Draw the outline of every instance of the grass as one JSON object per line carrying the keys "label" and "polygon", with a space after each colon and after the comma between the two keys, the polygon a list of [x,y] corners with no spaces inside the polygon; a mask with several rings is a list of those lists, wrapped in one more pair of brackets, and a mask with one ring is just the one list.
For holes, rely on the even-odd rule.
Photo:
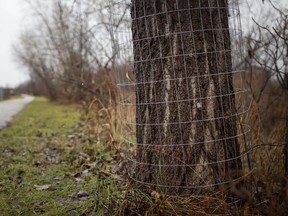
{"label": "grass", "polygon": [[[252,153],[251,157],[253,165],[253,170],[244,178],[245,187],[241,188],[237,188],[231,184],[232,192],[242,200],[238,205],[229,205],[225,200],[225,191],[213,194],[209,196],[177,195],[173,196],[164,193],[159,194],[151,188],[147,188],[140,190],[133,188],[125,198],[124,204],[121,209],[127,210],[123,215],[128,215],[128,212],[132,215],[198,215],[287,215],[288,209],[288,179],[285,175],[284,168],[283,141],[285,140],[285,133],[286,127],[283,121],[275,121],[273,125],[271,119],[276,119],[284,115],[287,105],[287,101],[282,97],[267,113],[260,112],[256,105],[253,101],[250,114],[252,141],[253,146],[257,146]],[[261,122],[262,118],[266,120],[270,118],[268,126],[273,126],[274,130],[269,130],[269,133],[261,134],[262,128],[268,125]],[[132,112],[126,110],[127,114],[124,111],[124,119],[128,119]],[[260,106],[265,108],[263,98]],[[128,132],[134,131],[129,127]]]}
{"label": "grass", "polygon": [[110,205],[117,206],[117,196],[121,195],[115,190],[116,180],[110,176],[108,164],[111,157],[104,147],[90,139],[84,134],[80,120],[80,114],[75,106],[69,105],[52,104],[42,98],[38,98],[28,105],[20,114],[18,114],[9,127],[0,132],[0,209],[1,215],[87,215],[93,213],[96,215],[103,215]]}
{"label": "grass", "polygon": [[[78,109],[76,105],[67,105],[52,103],[43,98],[37,98],[32,102],[13,120],[9,127],[0,132],[0,215],[98,215],[176,215],[275,215],[286,215],[288,199],[288,188],[286,183],[281,186],[278,180],[268,178],[273,172],[279,180],[282,168],[276,169],[282,161],[275,161],[275,155],[282,155],[279,152],[263,149],[264,154],[257,153],[257,169],[252,173],[258,184],[254,188],[261,189],[256,198],[252,198],[252,192],[248,194],[253,202],[247,201],[241,206],[228,205],[225,201],[225,193],[220,192],[210,196],[174,195],[161,194],[149,188],[139,188],[135,185],[130,183],[115,173],[125,173],[125,164],[121,150],[121,131],[118,127],[120,123],[117,110],[112,108],[106,109],[102,108],[97,111],[91,108],[87,113]],[[273,140],[280,138],[279,129],[276,135]],[[267,152],[271,152],[271,158],[268,162]]]}

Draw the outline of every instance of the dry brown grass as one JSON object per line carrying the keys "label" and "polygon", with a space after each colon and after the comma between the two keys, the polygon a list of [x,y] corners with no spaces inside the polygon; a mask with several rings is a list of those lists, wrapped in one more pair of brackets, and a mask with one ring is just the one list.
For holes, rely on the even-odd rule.
{"label": "dry brown grass", "polygon": [[[116,164],[114,170],[127,184],[127,188],[124,194],[122,204],[117,214],[122,215],[234,215],[285,215],[288,211],[288,189],[287,178],[284,171],[284,157],[283,150],[286,130],[285,121],[285,116],[288,105],[288,101],[283,92],[277,83],[271,79],[268,80],[264,79],[259,71],[249,77],[251,78],[246,83],[250,89],[251,109],[249,116],[245,116],[241,121],[245,121],[249,118],[251,129],[251,140],[253,147],[251,158],[253,165],[253,169],[245,179],[246,187],[239,189],[233,188],[234,192],[244,199],[236,205],[227,204],[227,194],[225,190],[208,196],[181,195],[173,196],[165,194],[160,194],[148,188],[141,190],[132,184],[125,174],[129,168],[123,161],[123,152],[127,151],[128,145],[125,145],[125,134],[124,130],[135,130],[124,126],[123,119],[132,122],[135,117],[135,107],[131,106],[128,109],[122,110],[118,102],[112,99],[111,94],[105,94],[105,101],[111,101],[108,103],[103,103],[104,99],[100,97],[96,97],[88,102],[83,103],[84,110],[82,116],[86,123],[85,129],[95,138],[95,137],[116,155],[118,155],[118,167]],[[106,85],[107,88],[115,88],[115,85]]]}

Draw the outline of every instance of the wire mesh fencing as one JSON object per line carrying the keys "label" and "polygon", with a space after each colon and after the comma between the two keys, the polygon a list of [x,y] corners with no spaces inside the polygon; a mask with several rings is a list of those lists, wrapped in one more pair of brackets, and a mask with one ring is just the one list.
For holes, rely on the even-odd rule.
{"label": "wire mesh fencing", "polygon": [[249,102],[243,81],[245,74],[241,69],[242,51],[241,25],[238,1],[216,0],[115,0],[109,2],[109,8],[113,18],[123,20],[114,33],[119,43],[118,52],[118,61],[115,67],[119,76],[117,80],[120,91],[121,119],[126,153],[130,166],[129,170],[131,179],[138,183],[167,191],[185,193],[203,193],[203,191],[211,191],[233,182],[238,182],[251,168],[249,157],[250,145],[248,117],[249,109]]}

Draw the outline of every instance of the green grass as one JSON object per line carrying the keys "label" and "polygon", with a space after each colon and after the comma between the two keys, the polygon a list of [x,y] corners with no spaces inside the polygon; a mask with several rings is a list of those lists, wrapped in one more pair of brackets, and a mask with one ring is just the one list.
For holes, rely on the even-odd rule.
{"label": "green grass", "polygon": [[[33,102],[28,105],[21,113],[17,115],[9,127],[0,132],[0,215],[87,215],[93,213],[96,215],[104,215],[109,209],[111,212],[111,206],[117,207],[117,196],[121,195],[115,190],[116,184],[116,180],[109,176],[109,168],[107,165],[111,159],[109,154],[102,145],[91,140],[83,131],[80,119],[80,115],[76,107],[72,105],[65,105],[49,103],[46,99],[40,98],[36,98]],[[47,189],[41,187],[47,185]]]}

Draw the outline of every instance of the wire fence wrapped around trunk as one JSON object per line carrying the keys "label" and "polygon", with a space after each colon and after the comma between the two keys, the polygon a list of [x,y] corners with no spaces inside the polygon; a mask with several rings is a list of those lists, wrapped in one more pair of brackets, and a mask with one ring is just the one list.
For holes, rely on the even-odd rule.
{"label": "wire fence wrapped around trunk", "polygon": [[120,93],[121,117],[125,147],[129,164],[130,177],[138,183],[170,191],[184,193],[197,193],[203,191],[213,191],[221,186],[233,182],[238,182],[252,168],[249,160],[250,144],[248,117],[249,103],[243,81],[245,74],[241,69],[242,53],[242,47],[240,15],[238,1],[216,0],[119,0],[109,1],[109,7],[112,19],[122,20],[114,34],[120,45],[117,49],[118,60],[116,68],[119,76],[117,80]]}

